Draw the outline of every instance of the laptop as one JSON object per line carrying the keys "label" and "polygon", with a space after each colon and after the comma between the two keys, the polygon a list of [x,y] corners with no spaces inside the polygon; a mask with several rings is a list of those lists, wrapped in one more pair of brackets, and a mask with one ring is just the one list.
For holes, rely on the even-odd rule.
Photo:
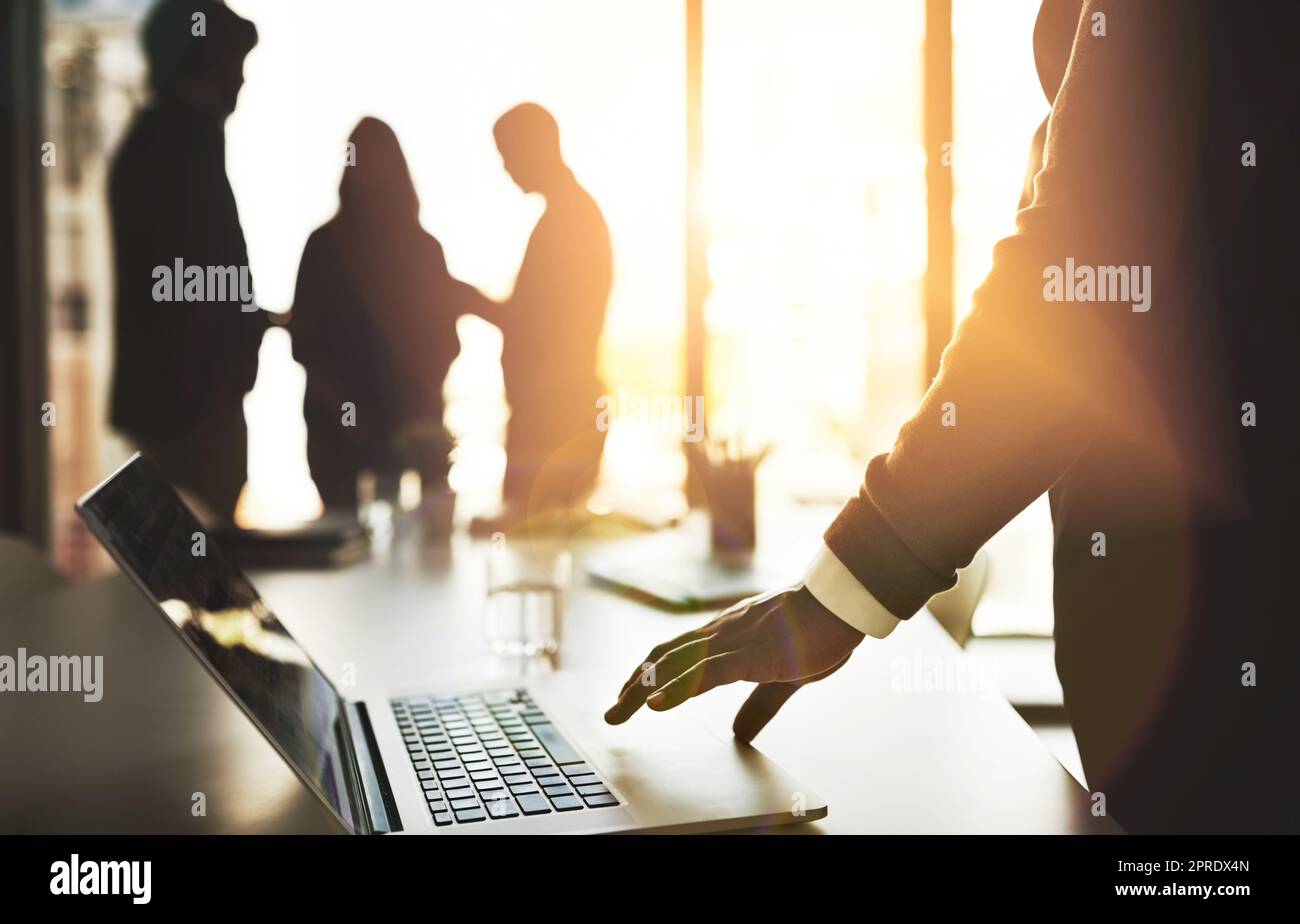
{"label": "laptop", "polygon": [[817,820],[828,813],[825,803],[750,746],[714,736],[679,711],[612,728],[565,683],[573,677],[562,672],[515,683],[492,682],[415,691],[376,691],[347,700],[270,610],[253,585],[201,525],[152,463],[138,454],[76,504],[79,516],[204,666],[325,808],[340,831],[356,834],[496,834],[719,831]]}

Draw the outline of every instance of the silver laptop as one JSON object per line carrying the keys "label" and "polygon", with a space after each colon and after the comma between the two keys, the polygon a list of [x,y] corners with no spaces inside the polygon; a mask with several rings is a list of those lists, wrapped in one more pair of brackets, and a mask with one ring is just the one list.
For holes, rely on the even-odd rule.
{"label": "silver laptop", "polygon": [[739,829],[815,820],[826,815],[826,804],[751,747],[715,737],[688,718],[669,712],[655,721],[610,728],[590,719],[598,713],[566,696],[564,673],[519,683],[376,694],[357,701],[346,700],[269,609],[251,583],[210,536],[150,462],[138,455],[76,504],[79,513],[93,533],[306,786],[324,804],[341,830],[351,833],[596,833],[622,831],[684,832]]}

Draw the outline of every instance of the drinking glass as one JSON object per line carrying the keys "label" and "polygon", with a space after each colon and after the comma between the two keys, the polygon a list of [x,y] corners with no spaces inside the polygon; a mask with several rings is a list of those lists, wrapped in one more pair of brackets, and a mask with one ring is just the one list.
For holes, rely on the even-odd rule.
{"label": "drinking glass", "polygon": [[507,544],[499,534],[493,538],[487,561],[487,592],[484,628],[488,646],[494,654],[512,656],[552,655],[558,652],[562,638],[564,614],[571,579],[572,557],[567,549],[529,544],[519,547]]}

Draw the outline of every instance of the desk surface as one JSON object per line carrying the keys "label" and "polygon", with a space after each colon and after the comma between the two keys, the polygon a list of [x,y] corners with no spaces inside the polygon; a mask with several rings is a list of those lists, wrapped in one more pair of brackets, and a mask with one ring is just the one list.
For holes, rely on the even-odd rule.
{"label": "desk surface", "polygon": [[[79,694],[0,693],[0,833],[114,832],[322,832],[330,830],[322,809],[130,583],[121,576],[40,596],[0,616],[0,653],[104,655],[104,699],[88,705]],[[831,813],[825,821],[793,827],[793,831],[851,833],[1111,832],[1110,820],[1091,817],[1089,799],[1000,695],[982,686],[978,664],[962,653],[928,613],[921,613],[882,642],[867,641],[834,677],[798,692],[755,744],[828,801]],[[357,693],[370,688],[405,689],[469,678],[519,676],[521,662],[490,657],[481,638],[486,545],[456,535],[449,544],[398,542],[366,563],[338,572],[283,572],[254,575],[254,581],[277,614],[336,683],[354,676]],[[706,617],[665,613],[589,585],[579,576],[569,603],[560,670],[577,670],[601,709],[610,703],[622,680],[652,646]],[[683,706],[717,735],[729,735],[730,721],[749,684],[721,689]],[[195,815],[196,793],[203,793],[207,814]],[[647,710],[632,720],[653,724],[658,717]]]}

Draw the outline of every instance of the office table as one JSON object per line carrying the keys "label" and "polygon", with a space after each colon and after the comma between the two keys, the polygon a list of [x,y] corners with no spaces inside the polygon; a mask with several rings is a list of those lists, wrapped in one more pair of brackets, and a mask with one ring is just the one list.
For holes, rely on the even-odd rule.
{"label": "office table", "polygon": [[[104,655],[104,699],[88,704],[76,693],[0,693],[0,833],[324,832],[331,830],[322,809],[128,580],[121,575],[36,597],[0,616],[0,653]],[[883,641],[866,640],[835,676],[799,691],[754,744],[829,802],[828,819],[790,827],[789,833],[1118,832],[1111,819],[1092,817],[1088,795],[1053,758],[1003,697],[978,683],[981,674],[929,614],[923,611]],[[490,657],[481,636],[487,545],[457,534],[448,542],[397,541],[364,563],[340,571],[286,571],[252,575],[267,601],[327,674],[350,695],[378,686],[400,690],[490,676],[509,681],[548,664]],[[578,567],[566,615],[565,640],[556,668],[573,672],[596,712],[610,705],[621,683],[654,645],[708,617],[664,612],[585,582]],[[718,737],[729,738],[731,717],[751,686],[737,683],[682,706]],[[781,530],[787,542],[807,554],[816,530]],[[644,709],[634,719],[652,732],[658,715]]]}

